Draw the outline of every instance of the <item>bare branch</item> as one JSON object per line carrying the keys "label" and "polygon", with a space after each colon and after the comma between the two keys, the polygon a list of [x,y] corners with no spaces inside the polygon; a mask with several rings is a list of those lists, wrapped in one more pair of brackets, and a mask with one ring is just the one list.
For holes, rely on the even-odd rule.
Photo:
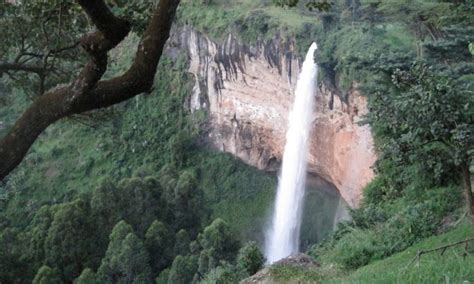
{"label": "bare branch", "polygon": [[424,250],[418,250],[417,253],[413,259],[408,263],[407,267],[411,265],[413,262],[417,261],[417,263],[418,263],[422,255],[433,252],[440,251],[441,251],[441,256],[447,250],[445,249],[463,244],[466,244],[472,241],[474,241],[474,237],[473,237],[471,238],[470,238],[453,243],[446,245],[438,247],[432,249]]}

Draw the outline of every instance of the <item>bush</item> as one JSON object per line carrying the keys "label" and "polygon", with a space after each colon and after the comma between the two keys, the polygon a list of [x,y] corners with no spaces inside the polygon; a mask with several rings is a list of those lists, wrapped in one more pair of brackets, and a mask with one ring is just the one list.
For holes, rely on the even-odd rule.
{"label": "bush", "polygon": [[366,198],[368,188],[370,197],[364,201],[361,207],[351,211],[352,222],[340,223],[330,239],[310,249],[310,255],[321,261],[328,261],[337,263],[347,268],[357,268],[368,263],[373,260],[383,258],[405,249],[424,238],[437,233],[444,218],[458,208],[461,201],[460,189],[454,186],[429,189],[425,189],[413,183],[403,191],[403,197],[380,202],[374,202],[373,198],[378,195],[377,191],[379,187],[376,182],[366,188]]}
{"label": "bush", "polygon": [[180,283],[178,284],[190,283],[193,279],[194,275],[197,271],[198,267],[198,261],[196,256],[189,256],[183,257],[185,256],[178,255],[174,260],[171,269],[169,273],[168,283]]}
{"label": "bush", "polygon": [[32,282],[34,284],[51,284],[62,283],[62,282],[56,270],[52,269],[48,266],[42,266],[38,271]]}
{"label": "bush", "polygon": [[374,255],[379,254],[379,241],[374,230],[366,230],[356,229],[352,232],[344,235],[335,245],[331,252],[329,259],[342,265],[347,268],[354,269],[367,264],[373,259]]}
{"label": "bush", "polygon": [[206,274],[204,278],[200,283],[219,284],[234,283],[238,283],[241,278],[235,267],[227,263],[223,263],[223,264],[213,269]]}
{"label": "bush", "polygon": [[239,251],[237,259],[237,264],[240,269],[250,276],[254,274],[260,270],[264,266],[265,258],[255,242],[249,242],[243,247]]}
{"label": "bush", "polygon": [[375,205],[371,204],[357,209],[354,209],[350,211],[353,222],[357,227],[364,228],[368,228],[373,226],[376,224],[386,221],[387,217],[387,212],[382,207]]}

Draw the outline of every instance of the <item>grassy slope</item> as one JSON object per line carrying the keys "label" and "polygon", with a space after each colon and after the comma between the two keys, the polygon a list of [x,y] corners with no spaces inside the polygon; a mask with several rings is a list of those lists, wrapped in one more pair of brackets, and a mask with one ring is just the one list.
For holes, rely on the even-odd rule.
{"label": "grassy slope", "polygon": [[439,251],[423,255],[419,262],[411,262],[416,254],[418,250],[426,250],[434,248],[459,241],[473,236],[473,228],[469,223],[465,222],[446,233],[428,238],[413,246],[384,260],[376,261],[353,272],[348,275],[333,279],[327,279],[327,283],[442,283],[440,282],[449,283],[472,283],[474,280],[474,255],[472,251],[474,248],[474,241],[466,249],[471,252],[465,256],[466,246],[459,246],[447,249],[442,256]]}
{"label": "grassy slope", "polygon": [[277,266],[271,268],[272,277],[280,283],[374,283],[411,283],[415,284],[422,283],[472,283],[474,279],[474,242],[470,243],[466,250],[471,253],[465,255],[466,249],[464,245],[448,248],[442,256],[439,251],[423,255],[419,262],[412,262],[418,250],[426,250],[457,242],[473,236],[473,228],[468,222],[464,222],[447,232],[439,235],[428,238],[414,245],[403,251],[385,259],[373,262],[354,271],[343,271],[336,268],[332,265],[324,265],[316,270],[308,270],[301,267]]}

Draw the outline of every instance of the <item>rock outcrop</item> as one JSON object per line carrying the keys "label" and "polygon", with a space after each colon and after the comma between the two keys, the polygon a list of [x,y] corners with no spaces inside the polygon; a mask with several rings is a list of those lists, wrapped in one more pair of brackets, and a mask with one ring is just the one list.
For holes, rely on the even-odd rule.
{"label": "rock outcrop", "polygon": [[[296,53],[295,43],[291,40],[283,40],[276,35],[273,40],[258,43],[253,46],[244,44],[231,34],[221,43],[217,43],[206,36],[188,26],[175,29],[168,45],[168,54],[176,54],[178,50],[186,49],[189,59],[189,72],[195,76],[195,84],[187,106],[193,111],[203,110],[208,112],[209,128],[206,136],[209,143],[220,150],[234,154],[247,163],[264,170],[277,171],[280,165],[284,146],[288,115],[293,101],[293,92],[300,69],[301,61]],[[355,89],[347,94],[347,100],[342,101],[322,85],[316,97],[317,105],[314,111],[314,127],[312,131],[311,151],[308,159],[309,171],[322,177],[336,186],[342,196],[351,207],[357,206],[361,195],[361,190],[372,178],[374,174],[371,168],[375,158],[370,128],[357,123],[367,111],[367,100]]]}

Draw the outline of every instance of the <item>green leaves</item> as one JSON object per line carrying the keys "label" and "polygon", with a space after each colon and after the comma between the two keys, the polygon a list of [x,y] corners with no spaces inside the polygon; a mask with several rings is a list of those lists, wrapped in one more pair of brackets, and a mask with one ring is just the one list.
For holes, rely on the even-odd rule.
{"label": "green leaves", "polygon": [[49,266],[43,265],[38,271],[32,283],[35,284],[58,284],[62,283],[62,282],[57,272],[53,268],[52,270]]}
{"label": "green leaves", "polygon": [[121,220],[114,228],[110,236],[110,242],[105,256],[98,271],[97,275],[101,282],[102,283],[151,283],[151,270],[149,264],[149,256],[142,241],[134,234],[131,226]]}
{"label": "green leaves", "polygon": [[244,245],[239,251],[237,258],[237,266],[249,276],[253,275],[260,270],[263,266],[265,262],[265,258],[255,242],[249,242]]}
{"label": "green leaves", "polygon": [[434,183],[446,182],[454,179],[452,169],[468,162],[471,158],[468,153],[474,142],[473,129],[473,117],[469,107],[472,103],[473,97],[466,88],[434,68],[421,63],[417,63],[407,70],[396,69],[392,76],[392,86],[387,93],[378,93],[371,99],[371,113],[367,116],[370,122],[379,134],[384,136],[385,143],[379,146],[382,153],[379,159],[379,166],[384,158],[400,166],[400,172],[406,166],[420,163],[431,176]]}
{"label": "green leaves", "polygon": [[[324,0],[323,1],[317,0],[310,0],[312,1],[308,1],[305,5],[307,9],[311,10],[316,9],[320,11],[328,11],[332,6],[331,2]],[[298,0],[274,0],[272,1],[276,4],[274,5],[282,6],[293,7],[297,6],[300,1]]]}
{"label": "green leaves", "polygon": [[96,238],[95,231],[92,223],[88,216],[88,204],[84,201],[79,199],[72,202],[59,205],[53,216],[53,220],[49,229],[48,234],[45,240],[45,259],[47,264],[54,268],[56,268],[62,272],[62,279],[65,281],[71,281],[79,275],[83,268],[92,264],[97,251],[94,247],[94,241]]}

